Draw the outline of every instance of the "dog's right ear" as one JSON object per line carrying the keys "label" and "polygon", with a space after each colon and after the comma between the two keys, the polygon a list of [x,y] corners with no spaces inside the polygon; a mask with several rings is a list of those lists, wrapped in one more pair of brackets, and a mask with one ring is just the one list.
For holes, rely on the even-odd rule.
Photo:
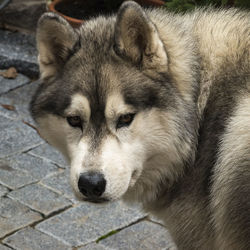
{"label": "dog's right ear", "polygon": [[38,58],[41,76],[42,79],[47,79],[56,75],[63,66],[68,58],[73,52],[76,43],[78,38],[78,35],[65,19],[56,14],[52,13],[45,13],[39,20],[37,30],[36,41],[37,39],[37,46],[39,55]]}
{"label": "dog's right ear", "polygon": [[154,70],[158,70],[160,69],[164,71],[168,68],[168,60],[164,45],[161,39],[157,29],[153,22],[150,19],[140,5],[132,1],[125,1],[121,6],[118,12],[115,27],[115,37],[114,35],[115,44],[114,48],[116,53],[126,57],[135,64],[142,66],[146,69]]}

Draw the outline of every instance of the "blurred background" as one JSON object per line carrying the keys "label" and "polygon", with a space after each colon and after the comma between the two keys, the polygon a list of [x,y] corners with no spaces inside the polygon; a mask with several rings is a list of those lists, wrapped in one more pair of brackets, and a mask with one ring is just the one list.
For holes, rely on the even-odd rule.
{"label": "blurred background", "polygon": [[[0,27],[14,30],[18,29],[27,32],[34,32],[36,27],[37,20],[42,13],[47,9],[48,9],[52,2],[57,2],[55,9],[59,12],[62,11],[66,15],[72,15],[72,17],[85,20],[92,16],[95,16],[101,13],[103,14],[115,12],[123,1],[121,0],[66,0],[61,1],[41,0],[0,0]],[[250,8],[250,0],[164,0],[144,0],[139,1],[139,3],[146,6],[160,6],[160,5],[170,11],[181,12],[189,11],[197,7],[212,5],[216,7],[227,7]]]}

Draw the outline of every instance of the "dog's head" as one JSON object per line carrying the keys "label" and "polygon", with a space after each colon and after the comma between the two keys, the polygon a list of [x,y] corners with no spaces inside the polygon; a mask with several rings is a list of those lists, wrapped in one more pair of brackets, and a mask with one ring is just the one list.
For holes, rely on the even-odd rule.
{"label": "dog's head", "polygon": [[[194,116],[193,79],[188,62],[180,61],[186,78],[173,73],[179,64],[170,56],[155,25],[140,6],[133,2],[126,2],[121,7],[117,16],[107,17],[99,17],[84,23],[79,30],[75,30],[60,16],[50,13],[44,14],[39,21],[37,33],[37,44],[39,52],[39,60],[42,82],[31,102],[31,113],[38,125],[40,133],[43,138],[62,152],[69,161],[71,166],[71,181],[73,189],[80,199],[96,202],[118,199],[125,194],[141,199],[147,199],[155,195],[156,185],[162,182],[171,182],[183,172],[182,163],[189,157],[193,142],[193,124],[195,120]],[[153,188],[154,192],[150,193]]]}

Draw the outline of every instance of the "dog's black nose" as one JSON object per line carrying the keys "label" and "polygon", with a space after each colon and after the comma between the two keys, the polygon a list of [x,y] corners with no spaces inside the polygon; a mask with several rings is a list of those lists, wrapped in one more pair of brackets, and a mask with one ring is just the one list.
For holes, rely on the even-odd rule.
{"label": "dog's black nose", "polygon": [[104,193],[106,185],[106,181],[103,175],[103,174],[95,172],[87,172],[80,175],[78,183],[78,187],[81,193],[85,196],[89,198],[94,198],[99,197]]}

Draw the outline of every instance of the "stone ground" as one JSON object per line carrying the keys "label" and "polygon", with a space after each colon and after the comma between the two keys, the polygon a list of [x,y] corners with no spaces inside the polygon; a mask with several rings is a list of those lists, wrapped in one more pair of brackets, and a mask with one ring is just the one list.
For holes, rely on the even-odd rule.
{"label": "stone ground", "polygon": [[69,168],[59,153],[54,150],[41,139],[30,124],[34,124],[28,112],[28,103],[39,82],[34,80],[38,74],[38,69],[36,61],[36,50],[34,44],[34,37],[0,30],[0,70],[13,66],[19,71],[17,79],[6,79],[0,76],[0,250],[17,249],[24,250],[29,249],[33,250],[40,249],[79,249],[83,250],[94,249],[175,249],[167,230],[157,221],[152,219],[137,207],[128,207],[120,201],[107,204],[96,205],[88,203],[81,203],[75,200],[68,181]]}

